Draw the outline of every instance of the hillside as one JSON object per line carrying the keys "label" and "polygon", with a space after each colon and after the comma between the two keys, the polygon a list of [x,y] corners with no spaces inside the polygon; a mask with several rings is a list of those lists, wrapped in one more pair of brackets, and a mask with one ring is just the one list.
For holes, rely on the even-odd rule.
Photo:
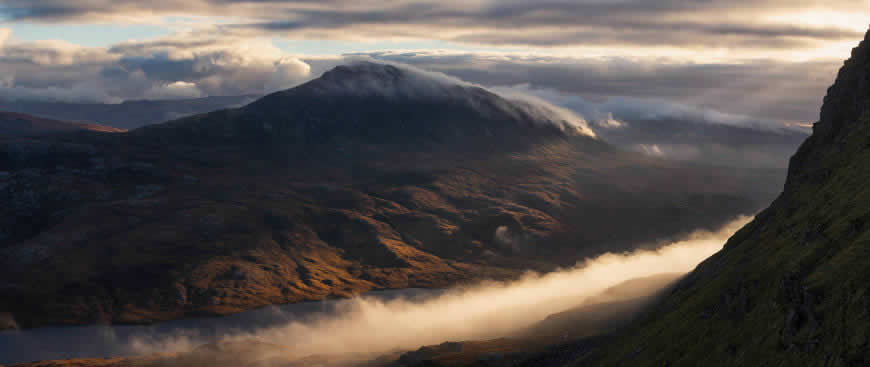
{"label": "hillside", "polygon": [[244,95],[242,96],[222,96],[191,99],[161,100],[132,100],[117,104],[99,103],[76,103],[18,100],[10,101],[0,100],[0,110],[32,115],[43,118],[88,123],[95,123],[122,129],[133,129],[174,119],[221,109],[241,106],[258,98],[258,96]]}
{"label": "hillside", "polygon": [[41,135],[65,132],[83,131],[100,132],[123,132],[124,130],[97,124],[73,123],[48,119],[17,113],[0,111],[0,135],[5,136],[30,136]]}
{"label": "hillside", "polygon": [[203,315],[222,315],[268,305],[347,296],[373,289],[450,286],[476,279],[513,277],[528,269],[547,271],[599,253],[650,246],[699,228],[714,228],[740,214],[753,212],[767,204],[778,188],[779,178],[772,171],[708,167],[668,162],[617,150],[584,132],[583,127],[545,106],[504,98],[481,88],[389,66],[373,65],[339,68],[294,89],[271,95],[245,107],[190,117],[121,134],[92,134],[0,139],[0,201],[13,204],[0,209],[0,313],[11,313],[19,327],[97,323],[143,323]]}

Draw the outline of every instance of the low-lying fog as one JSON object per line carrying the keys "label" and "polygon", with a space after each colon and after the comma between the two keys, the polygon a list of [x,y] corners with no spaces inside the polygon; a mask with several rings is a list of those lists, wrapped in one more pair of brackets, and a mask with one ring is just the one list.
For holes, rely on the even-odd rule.
{"label": "low-lying fog", "polygon": [[[160,353],[189,350],[199,345],[215,341],[255,340],[287,346],[286,351],[295,356],[344,353],[375,354],[412,349],[441,342],[494,338],[516,334],[553,314],[573,308],[608,288],[632,279],[667,273],[687,273],[703,260],[721,249],[727,238],[749,221],[751,217],[741,217],[715,232],[700,231],[655,251],[639,251],[621,254],[606,254],[583,262],[572,268],[545,274],[528,274],[516,281],[483,283],[472,286],[442,291],[407,290],[403,292],[377,292],[352,299],[271,307],[221,319],[184,320],[152,326],[53,328],[0,333],[0,363],[19,362],[27,360]],[[650,295],[659,289],[646,289],[625,298]]]}

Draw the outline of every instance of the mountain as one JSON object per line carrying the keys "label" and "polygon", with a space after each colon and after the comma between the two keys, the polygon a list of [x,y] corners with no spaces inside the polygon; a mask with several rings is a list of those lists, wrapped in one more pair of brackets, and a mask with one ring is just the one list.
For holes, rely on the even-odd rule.
{"label": "mountain", "polygon": [[338,66],[321,77],[292,89],[269,95],[240,109],[211,113],[152,127],[142,132],[167,138],[166,130],[187,142],[252,142],[259,145],[266,140],[276,141],[283,146],[293,145],[297,150],[348,145],[375,146],[381,151],[386,147],[410,150],[443,148],[484,150],[480,143],[487,142],[499,145],[502,150],[507,143],[534,142],[537,138],[594,135],[582,121],[553,107],[544,108],[540,105],[519,99],[507,99],[481,88],[442,75],[436,76],[388,65],[360,62],[348,66]]}
{"label": "mountain", "polygon": [[622,251],[670,240],[699,228],[715,228],[739,214],[756,212],[774,197],[782,183],[774,171],[736,169],[670,162],[619,150],[598,139],[568,113],[532,100],[505,97],[460,81],[399,66],[363,63],[339,67],[308,83],[263,98],[244,107],[188,117],[119,134],[82,134],[0,139],[0,202],[11,203],[0,207],[0,314],[12,314],[13,323],[25,328],[57,324],[144,323],[202,315],[222,315],[268,305],[346,296],[378,288],[445,287],[481,278],[510,279],[530,270],[548,271],[606,251]]}
{"label": "mountain", "polygon": [[217,96],[194,99],[154,100],[132,100],[117,104],[48,102],[40,101],[14,100],[0,100],[0,110],[32,115],[50,119],[100,124],[120,129],[133,129],[147,125],[159,123],[178,118],[216,110],[244,105],[258,98],[258,96],[243,95],[245,96]]}
{"label": "mountain", "polygon": [[29,136],[78,131],[109,132],[122,132],[126,130],[95,124],[73,123],[41,118],[23,114],[0,111],[0,135],[9,136]]}

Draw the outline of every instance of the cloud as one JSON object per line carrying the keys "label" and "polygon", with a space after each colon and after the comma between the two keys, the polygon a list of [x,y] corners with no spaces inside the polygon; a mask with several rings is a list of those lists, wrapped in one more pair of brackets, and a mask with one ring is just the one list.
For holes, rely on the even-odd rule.
{"label": "cloud", "polygon": [[509,87],[499,87],[494,90],[513,90],[535,96],[573,112],[590,123],[591,127],[602,140],[628,150],[635,151],[654,157],[710,164],[740,167],[786,169],[789,158],[809,134],[810,130],[806,125],[781,123],[781,121],[756,117],[730,114],[671,102],[656,98],[608,98],[597,101],[549,89],[534,89],[525,84]]}
{"label": "cloud", "polygon": [[414,65],[431,70],[440,71],[476,83],[492,86],[507,86],[526,85],[528,89],[548,89],[567,95],[581,96],[590,101],[614,100],[611,104],[617,105],[628,99],[651,99],[736,116],[747,116],[751,119],[776,121],[780,124],[787,122],[815,122],[826,89],[831,84],[842,61],[828,60],[797,62],[766,60],[749,60],[737,62],[699,63],[665,58],[537,56],[517,54],[480,53],[441,51],[384,51],[367,53],[370,57]]}
{"label": "cloud", "polygon": [[[329,356],[330,360],[340,358],[339,353],[356,357],[371,357],[400,350],[410,350],[447,341],[483,340],[514,335],[556,313],[574,308],[609,288],[629,280],[657,275],[689,272],[699,263],[721,249],[728,238],[752,218],[741,217],[713,232],[700,231],[655,250],[644,250],[618,254],[610,253],[578,263],[575,267],[545,274],[530,273],[513,282],[489,282],[452,289],[422,300],[401,298],[388,300],[365,296],[341,302],[334,312],[325,312],[319,317],[298,318],[291,315],[276,318],[290,321],[270,325],[259,330],[229,331],[218,338],[223,341],[238,341],[249,343],[253,340],[280,345],[285,353],[298,359],[314,355]],[[130,337],[127,348],[141,354],[185,351],[212,340],[199,338],[190,330],[181,329],[170,335]],[[624,299],[651,295],[659,289],[650,289],[640,294],[626,294]],[[114,354],[107,350],[103,355]]]}
{"label": "cloud", "polygon": [[11,30],[6,28],[0,28],[0,48],[2,48],[5,43],[10,36],[11,34]]}
{"label": "cloud", "polygon": [[310,68],[306,63],[279,50],[266,41],[236,39],[188,38],[179,36],[151,41],[123,43],[110,48],[83,47],[61,41],[8,42],[0,50],[0,74],[4,75],[0,88],[0,99],[31,99],[82,102],[101,102],[114,103],[132,99],[179,98],[226,95],[262,94],[290,87],[310,77]]}
{"label": "cloud", "polygon": [[[262,93],[284,88],[317,74],[316,60],[301,61],[276,48],[262,36],[315,40],[437,40],[451,42],[443,45],[465,49],[484,44],[499,46],[499,52],[389,51],[364,53],[370,57],[416,66],[487,86],[512,86],[520,84],[581,96],[591,101],[656,98],[667,103],[782,124],[809,123],[815,120],[826,87],[830,84],[848,49],[839,52],[840,43],[852,46],[861,36],[870,17],[868,0],[798,0],[626,1],[510,0],[437,1],[431,0],[360,1],[341,0],[307,1],[240,0],[142,1],[124,0],[4,0],[0,13],[12,22],[60,22],[152,22],[172,28],[176,18],[197,17],[195,29],[154,40],[128,42],[102,49],[32,43],[7,45],[0,67],[4,74],[0,96],[8,98],[41,96],[68,100],[113,101],[176,93],[166,87],[178,82],[194,84],[201,95]],[[40,65],[47,75],[36,77],[34,65]],[[101,62],[104,70],[93,72],[95,62]],[[46,87],[52,76],[58,83]],[[73,64],[88,65],[76,71]],[[534,50],[514,46],[533,45]],[[73,81],[75,74],[87,80]]]}
{"label": "cloud", "polygon": [[551,122],[559,126],[567,125],[577,129],[578,132],[584,135],[595,137],[595,133],[588,125],[587,121],[576,114],[572,111],[555,105],[543,99],[537,97],[532,94],[513,91],[506,89],[491,89],[495,92],[502,95],[511,100],[528,114],[532,116],[536,116],[540,119]]}
{"label": "cloud", "polygon": [[532,95],[551,102],[577,113],[584,118],[593,122],[600,128],[608,129],[625,127],[627,121],[652,121],[675,120],[696,123],[722,125],[775,132],[786,130],[805,132],[805,128],[799,125],[787,124],[775,119],[728,113],[675,102],[655,96],[651,96],[644,98],[613,96],[599,99],[584,97],[547,88],[533,88],[528,83],[507,87],[497,87],[493,89],[504,92],[511,91]]}
{"label": "cloud", "polygon": [[615,129],[624,128],[627,126],[625,122],[618,120],[614,118],[612,112],[608,112],[606,117],[598,119],[595,124],[599,127],[607,129]]}
{"label": "cloud", "polygon": [[645,144],[638,144],[636,148],[641,152],[648,155],[656,157],[664,157],[665,155],[661,149],[657,144],[653,144],[649,145]]}
{"label": "cloud", "polygon": [[[521,120],[527,120],[555,126],[563,131],[595,137],[595,135],[584,120],[572,112],[556,106],[539,98],[513,90],[489,90],[485,86],[476,85],[442,73],[424,70],[413,66],[361,57],[351,57],[319,78],[314,92],[332,95],[376,96],[391,99],[413,99],[442,100],[461,103],[483,115],[509,116]],[[493,92],[501,97],[489,96]]]}
{"label": "cloud", "polygon": [[[701,1],[667,0],[658,1],[632,0],[617,1],[511,0],[440,1],[432,0],[358,1],[346,0],[305,1],[243,0],[191,0],[183,2],[160,0],[145,2],[133,0],[93,0],[72,2],[64,0],[5,0],[4,15],[14,21],[75,22],[96,22],[121,19],[133,21],[172,15],[220,16],[231,14],[237,19],[224,27],[240,32],[283,35],[293,38],[368,39],[397,38],[438,39],[446,41],[496,45],[573,46],[593,45],[624,46],[629,45],[713,48],[721,47],[746,49],[808,47],[832,41],[860,39],[862,30],[841,22],[809,22],[799,13],[808,9],[839,14],[869,14],[864,0],[815,1],[811,0],[721,0]],[[792,19],[782,16],[796,13]]]}
{"label": "cloud", "polygon": [[499,226],[494,233],[494,240],[499,244],[514,253],[521,253],[526,244],[530,239],[525,236],[516,235],[506,226]]}
{"label": "cloud", "polygon": [[196,98],[202,97],[205,95],[199,89],[196,84],[182,81],[178,81],[169,84],[156,86],[145,92],[144,97],[147,99],[153,99],[157,100],[162,99],[173,99]]}
{"label": "cloud", "polygon": [[428,98],[449,96],[452,88],[456,86],[469,87],[481,87],[443,73],[429,71],[408,65],[388,61],[376,60],[363,56],[334,59],[329,63],[338,63],[337,68],[332,70],[330,74],[324,76],[318,85],[322,92],[331,94],[368,95],[374,95],[390,98],[402,97],[413,98]]}

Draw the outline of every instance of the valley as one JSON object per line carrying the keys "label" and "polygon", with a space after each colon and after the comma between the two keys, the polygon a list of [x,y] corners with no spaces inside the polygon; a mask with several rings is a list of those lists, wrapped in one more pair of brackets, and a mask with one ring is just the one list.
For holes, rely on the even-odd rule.
{"label": "valley", "polygon": [[706,0],[702,1],[596,0],[390,0],[0,0],[0,367],[870,367],[870,30],[870,0]]}
{"label": "valley", "polygon": [[[230,314],[264,306],[349,296],[374,289],[441,288],[484,279],[509,280],[529,270],[548,272],[603,253],[658,246],[698,229],[715,229],[737,215],[758,211],[777,192],[776,170],[740,169],[664,161],[615,149],[547,108],[515,103],[483,89],[389,65],[363,64],[356,68],[341,67],[318,79],[235,110],[223,110],[119,134],[80,133],[0,138],[2,198],[15,204],[0,210],[0,262],[4,281],[0,311],[10,313],[19,327],[105,323],[138,324],[196,316]],[[450,124],[429,121],[436,107]],[[367,130],[359,130],[359,121],[366,121]]]}

